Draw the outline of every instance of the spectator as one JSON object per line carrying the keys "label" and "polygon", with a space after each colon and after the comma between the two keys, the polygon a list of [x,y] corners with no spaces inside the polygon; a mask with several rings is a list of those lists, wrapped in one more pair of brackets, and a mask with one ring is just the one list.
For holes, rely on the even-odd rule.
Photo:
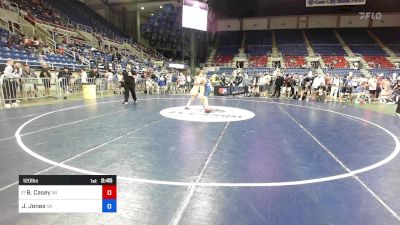
{"label": "spectator", "polygon": [[50,72],[49,72],[47,64],[42,64],[42,70],[40,74],[40,78],[42,78],[42,80],[45,90],[45,96],[50,96],[51,78],[52,78]]}
{"label": "spectator", "polygon": [[382,103],[393,104],[393,102],[391,98],[392,90],[391,91],[390,77],[387,77],[382,80],[381,86],[382,92],[381,90],[380,102]]}
{"label": "spectator", "polygon": [[113,90],[113,93],[116,94],[115,87],[114,82],[115,84],[114,73],[110,70],[112,69],[108,69],[105,75],[105,76],[107,80],[107,85],[106,90],[110,89]]}
{"label": "spectator", "polygon": [[5,108],[9,108],[13,107],[14,108],[19,107],[18,103],[16,101],[17,86],[18,84],[16,79],[19,78],[22,74],[22,70],[19,63],[14,63],[13,59],[9,59],[8,61],[7,59],[7,65],[2,76],[3,84],[3,92],[5,100]]}
{"label": "spectator", "polygon": [[331,84],[330,97],[334,99],[336,102],[336,100],[338,96],[339,87],[340,83],[340,79],[337,75],[335,76],[331,79]]}
{"label": "spectator", "polygon": [[80,69],[81,73],[80,76],[81,78],[81,82],[82,84],[86,84],[87,82],[87,77],[88,77],[84,67],[81,67]]}
{"label": "spectator", "polygon": [[26,93],[27,97],[31,99],[32,99],[35,94],[36,97],[35,90],[36,79],[36,74],[31,70],[28,64],[25,64],[23,68],[23,69],[21,77],[22,78],[21,82],[23,93],[23,98],[25,93]]}
{"label": "spectator", "polygon": [[191,90],[192,86],[192,79],[190,74],[187,74],[186,79],[186,88],[187,90]]}
{"label": "spectator", "polygon": [[278,98],[280,97],[281,87],[283,86],[284,82],[284,78],[280,72],[278,72],[277,75],[275,82],[275,90],[273,96],[274,98]]}
{"label": "spectator", "polygon": [[67,99],[66,94],[68,93],[68,89],[70,85],[70,77],[73,75],[69,72],[69,68],[68,67],[64,67],[63,70],[58,73],[58,77],[60,84],[61,89],[63,90],[64,98],[65,99]]}
{"label": "spectator", "polygon": [[367,82],[368,82],[369,98],[371,100],[377,99],[376,98],[376,92],[377,84],[377,80],[375,76],[373,76],[369,78]]}
{"label": "spectator", "polygon": [[171,86],[170,93],[176,94],[177,88],[177,84],[178,78],[177,74],[173,71],[170,72],[172,72],[171,79]]}
{"label": "spectator", "polygon": [[88,77],[89,79],[88,78],[88,83],[95,83],[95,79],[100,78],[100,75],[98,71],[97,67],[92,67],[92,69],[89,73]]}

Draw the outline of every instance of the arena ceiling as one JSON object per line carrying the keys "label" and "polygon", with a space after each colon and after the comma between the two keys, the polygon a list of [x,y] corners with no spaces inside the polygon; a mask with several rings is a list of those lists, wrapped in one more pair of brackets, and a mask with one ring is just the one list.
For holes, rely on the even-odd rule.
{"label": "arena ceiling", "polygon": [[136,11],[137,6],[139,9],[140,14],[144,15],[145,16],[149,16],[153,13],[157,11],[160,7],[161,6],[168,3],[176,5],[179,5],[178,0],[83,0],[85,4],[94,9],[100,9],[108,6],[109,7],[116,11],[130,13]]}
{"label": "arena ceiling", "polygon": [[[207,0],[210,6],[216,13],[217,17],[223,18],[226,17],[247,17],[268,16],[291,15],[318,14],[339,14],[365,12],[396,12],[400,11],[400,7],[399,0],[367,0],[367,4],[362,6],[350,6],[328,7],[316,7],[306,8],[306,0]],[[117,11],[131,12],[135,11],[138,3],[139,8],[144,7],[144,9],[139,12],[147,17],[165,3],[171,3],[176,5],[180,5],[180,0],[81,0],[90,7],[97,9],[108,6]]]}
{"label": "arena ceiling", "polygon": [[306,7],[306,0],[208,0],[210,7],[214,9],[219,17],[243,17],[266,16],[294,15],[315,14],[331,14],[367,12],[387,12],[400,11],[400,0],[367,0],[367,4],[362,6],[351,6],[329,7]]}

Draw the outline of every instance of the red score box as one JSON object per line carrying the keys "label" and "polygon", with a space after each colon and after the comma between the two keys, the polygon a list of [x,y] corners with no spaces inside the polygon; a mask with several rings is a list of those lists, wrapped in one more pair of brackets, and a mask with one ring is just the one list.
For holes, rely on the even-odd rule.
{"label": "red score box", "polygon": [[117,198],[117,194],[116,185],[102,185],[102,198],[105,199],[115,199]]}

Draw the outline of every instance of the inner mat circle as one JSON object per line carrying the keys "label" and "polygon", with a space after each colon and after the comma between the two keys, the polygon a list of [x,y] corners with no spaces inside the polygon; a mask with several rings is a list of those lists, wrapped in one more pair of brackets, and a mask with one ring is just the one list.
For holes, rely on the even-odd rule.
{"label": "inner mat circle", "polygon": [[252,118],[256,115],[253,112],[239,108],[228,107],[220,106],[212,106],[209,112],[206,112],[203,106],[192,106],[187,108],[183,106],[179,107],[175,107],[163,109],[160,113],[162,116],[173,119],[186,121],[199,122],[229,122],[247,120]]}

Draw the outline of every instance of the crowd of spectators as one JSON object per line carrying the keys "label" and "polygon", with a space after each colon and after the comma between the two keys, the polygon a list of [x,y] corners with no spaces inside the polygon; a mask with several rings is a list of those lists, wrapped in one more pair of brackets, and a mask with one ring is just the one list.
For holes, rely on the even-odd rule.
{"label": "crowd of spectators", "polygon": [[[271,73],[261,73],[250,76],[239,71],[234,71],[232,74],[212,75],[211,79],[214,86],[218,86],[222,85],[227,86],[240,86],[244,87],[245,96],[262,96],[270,98],[279,98],[303,100],[327,101],[350,102],[358,103],[362,104],[376,102],[388,104],[394,104],[400,100],[400,74],[394,73],[390,76],[385,76],[378,74],[371,76],[356,76],[352,74],[345,76],[341,76],[333,74],[318,74],[314,71],[309,71],[308,74],[284,74],[279,68]],[[243,82],[236,82],[241,79]]]}
{"label": "crowd of spectators", "polygon": [[[7,9],[9,9],[13,4],[17,4],[20,14],[33,23],[44,23],[60,29],[73,30],[78,30],[78,23],[74,22],[74,18],[69,18],[62,16],[59,10],[50,4],[43,4],[43,1],[39,0],[30,0],[26,1],[20,0],[0,0],[0,7]],[[91,28],[90,32],[97,38],[100,44],[106,39],[118,43],[129,42],[130,40],[125,37],[122,37],[118,31],[112,31],[111,29],[107,29],[107,32],[100,29],[96,27],[89,27]],[[150,55],[155,57],[159,54],[153,49],[142,46],[137,46]]]}
{"label": "crowd of spectators", "polygon": [[20,101],[29,101],[36,98],[44,98],[55,97],[67,99],[70,94],[82,94],[83,85],[88,84],[95,84],[97,91],[118,94],[123,94],[123,78],[122,73],[125,67],[128,63],[132,64],[133,69],[139,76],[136,81],[139,91],[150,94],[169,93],[173,94],[180,93],[184,93],[190,90],[191,77],[184,75],[178,71],[173,69],[167,69],[165,66],[161,67],[157,67],[149,62],[137,61],[133,61],[123,56],[119,61],[118,57],[113,57],[113,61],[109,62],[101,61],[96,61],[90,68],[84,67],[74,71],[67,67],[49,68],[48,64],[42,63],[40,69],[32,70],[29,65],[9,59],[6,64],[5,68],[0,68],[1,74],[0,85],[5,103],[5,108],[18,107]]}

